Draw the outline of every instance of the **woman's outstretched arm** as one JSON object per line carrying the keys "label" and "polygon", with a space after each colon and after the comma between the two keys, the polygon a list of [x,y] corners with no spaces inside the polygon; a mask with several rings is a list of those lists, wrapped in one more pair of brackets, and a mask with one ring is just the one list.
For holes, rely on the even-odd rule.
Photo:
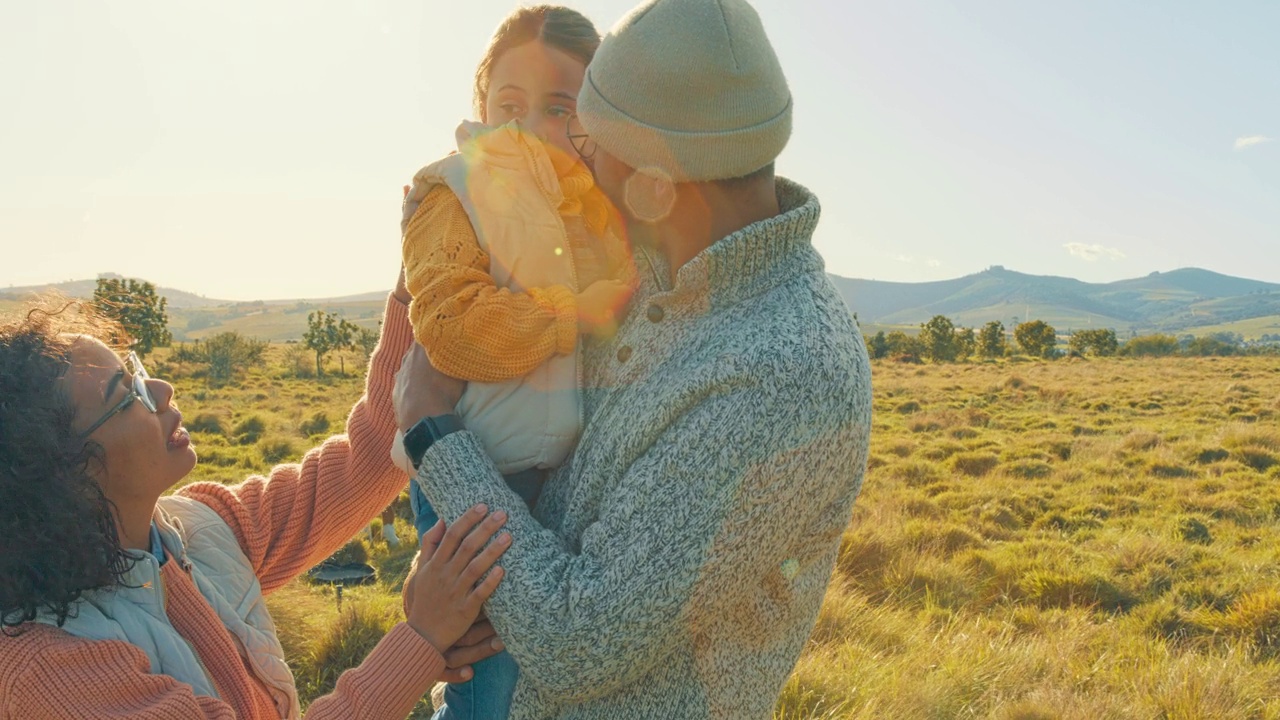
{"label": "woman's outstretched arm", "polygon": [[254,476],[233,487],[207,481],[183,487],[178,493],[207,504],[231,527],[266,593],[279,588],[341,547],[399,494],[407,484],[406,474],[392,463],[389,452],[396,428],[391,391],[403,356],[413,340],[405,301],[399,300],[403,286],[387,300],[379,345],[372,355],[363,397],[355,404],[347,421],[346,435],[335,435],[305,455],[301,463],[275,466],[268,477]]}

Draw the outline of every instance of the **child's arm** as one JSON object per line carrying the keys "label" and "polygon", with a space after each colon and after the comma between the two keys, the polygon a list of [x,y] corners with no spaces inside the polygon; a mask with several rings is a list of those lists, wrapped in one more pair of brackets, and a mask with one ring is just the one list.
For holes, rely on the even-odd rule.
{"label": "child's arm", "polygon": [[497,287],[489,273],[489,256],[481,249],[469,219],[458,198],[445,186],[436,186],[426,196],[405,229],[403,245],[407,287],[413,297],[409,313],[417,341],[426,349],[433,365],[444,374],[471,382],[500,382],[525,375],[554,356],[573,352],[579,332],[577,298],[570,288],[559,286],[516,292]]}

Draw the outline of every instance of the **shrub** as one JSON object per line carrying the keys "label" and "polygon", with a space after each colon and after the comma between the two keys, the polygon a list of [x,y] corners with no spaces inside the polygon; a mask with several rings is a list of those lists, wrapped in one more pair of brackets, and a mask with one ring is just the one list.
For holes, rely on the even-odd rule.
{"label": "shrub", "polygon": [[355,538],[348,542],[342,547],[331,555],[328,560],[338,564],[344,564],[367,563],[369,559],[367,547],[360,538]]}
{"label": "shrub", "polygon": [[1027,573],[1019,580],[1018,589],[1027,598],[1042,608],[1059,608],[1082,607],[1114,611],[1122,611],[1132,606],[1134,599],[1106,578],[1099,575],[1076,570],[1058,571],[1036,568]]}
{"label": "shrub", "polygon": [[1194,455],[1194,462],[1201,464],[1212,464],[1228,459],[1230,452],[1222,448],[1207,448],[1201,450]]}
{"label": "shrub", "polygon": [[251,415],[237,423],[233,428],[232,435],[237,443],[243,445],[248,445],[257,442],[262,436],[266,429],[266,423],[259,415]]}
{"label": "shrub", "polygon": [[296,452],[294,445],[288,438],[264,438],[258,444],[258,450],[264,461],[270,464],[280,463],[294,456]]}
{"label": "shrub", "polygon": [[246,466],[245,457],[241,449],[224,447],[200,448],[200,463],[221,467]]}
{"label": "shrub", "polygon": [[1122,447],[1126,450],[1133,452],[1145,451],[1150,450],[1156,447],[1161,443],[1161,439],[1159,435],[1150,431],[1140,430],[1134,430],[1125,437],[1122,443]]}
{"label": "shrub", "polygon": [[1176,337],[1170,335],[1154,334],[1130,338],[1120,349],[1120,355],[1135,357],[1158,357],[1175,355],[1179,349],[1179,343]]}
{"label": "shrub", "polygon": [[1251,642],[1268,656],[1274,656],[1280,652],[1280,592],[1273,588],[1245,594],[1232,604],[1228,611],[1213,623],[1220,630]]}
{"label": "shrub", "polygon": [[1185,516],[1178,519],[1176,526],[1177,535],[1186,542],[1205,545],[1211,544],[1214,540],[1209,528],[1200,518]]}
{"label": "shrub", "polygon": [[1052,474],[1053,468],[1047,463],[1037,460],[1020,460],[1007,466],[1006,470],[1010,475],[1024,479],[1038,479],[1046,477]]}
{"label": "shrub", "polygon": [[327,414],[321,411],[318,411],[307,418],[303,420],[299,427],[302,434],[308,437],[328,433],[330,429],[331,424]]}
{"label": "shrub", "polygon": [[309,701],[332,690],[340,674],[347,669],[358,666],[381,639],[400,619],[399,600],[394,598],[363,595],[347,602],[338,616],[330,625],[319,632],[305,665],[296,675],[301,698]]}
{"label": "shrub", "polygon": [[1280,463],[1275,456],[1268,452],[1255,448],[1245,447],[1237,450],[1234,454],[1239,461],[1253,469],[1259,472],[1265,472],[1270,468]]}
{"label": "shrub", "polygon": [[1178,464],[1169,462],[1158,462],[1152,462],[1149,468],[1150,474],[1156,477],[1167,478],[1185,478],[1194,476],[1195,472],[1190,469]]}
{"label": "shrub", "polygon": [[986,475],[998,465],[999,459],[995,454],[968,452],[957,454],[951,458],[951,465],[955,471],[968,476],[977,477]]}
{"label": "shrub", "polygon": [[211,434],[224,435],[225,433],[221,420],[216,414],[204,412],[206,413],[200,413],[190,420],[185,422],[185,427],[190,431]]}

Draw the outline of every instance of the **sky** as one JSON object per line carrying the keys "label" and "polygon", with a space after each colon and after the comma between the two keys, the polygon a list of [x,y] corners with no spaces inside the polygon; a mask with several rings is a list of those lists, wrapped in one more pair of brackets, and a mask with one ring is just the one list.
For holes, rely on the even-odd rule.
{"label": "sky", "polygon": [[[794,133],[777,170],[815,191],[824,207],[814,244],[838,276],[912,282],[953,278],[999,264],[1013,270],[1103,282],[1189,266],[1280,283],[1280,41],[1280,4],[1271,0],[1187,1],[868,0],[864,1],[756,0],[756,6],[784,67],[795,101]],[[472,73],[495,26],[516,5],[507,0],[254,1],[64,0],[5,4],[0,9],[0,288],[90,278],[107,271],[228,300],[330,297],[390,288],[398,268],[400,189],[416,169],[451,150],[456,123],[471,116]],[[629,0],[581,0],[575,6],[606,31],[634,4]]]}

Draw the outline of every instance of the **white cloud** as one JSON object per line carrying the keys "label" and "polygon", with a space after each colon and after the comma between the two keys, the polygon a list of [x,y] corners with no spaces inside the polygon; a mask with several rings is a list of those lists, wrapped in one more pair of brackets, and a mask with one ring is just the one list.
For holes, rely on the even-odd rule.
{"label": "white cloud", "polygon": [[1234,144],[1235,150],[1239,151],[1258,144],[1273,142],[1274,138],[1259,135],[1240,137],[1236,139]]}
{"label": "white cloud", "polygon": [[937,268],[942,266],[941,261],[933,257],[918,257],[913,255],[899,254],[892,257],[894,261],[905,264],[918,265],[922,264],[930,268]]}
{"label": "white cloud", "polygon": [[1114,261],[1126,258],[1126,254],[1119,249],[1106,247],[1100,244],[1088,244],[1076,242],[1071,242],[1063,245],[1071,255],[1079,257],[1089,262],[1094,262],[1101,258],[1105,257]]}

